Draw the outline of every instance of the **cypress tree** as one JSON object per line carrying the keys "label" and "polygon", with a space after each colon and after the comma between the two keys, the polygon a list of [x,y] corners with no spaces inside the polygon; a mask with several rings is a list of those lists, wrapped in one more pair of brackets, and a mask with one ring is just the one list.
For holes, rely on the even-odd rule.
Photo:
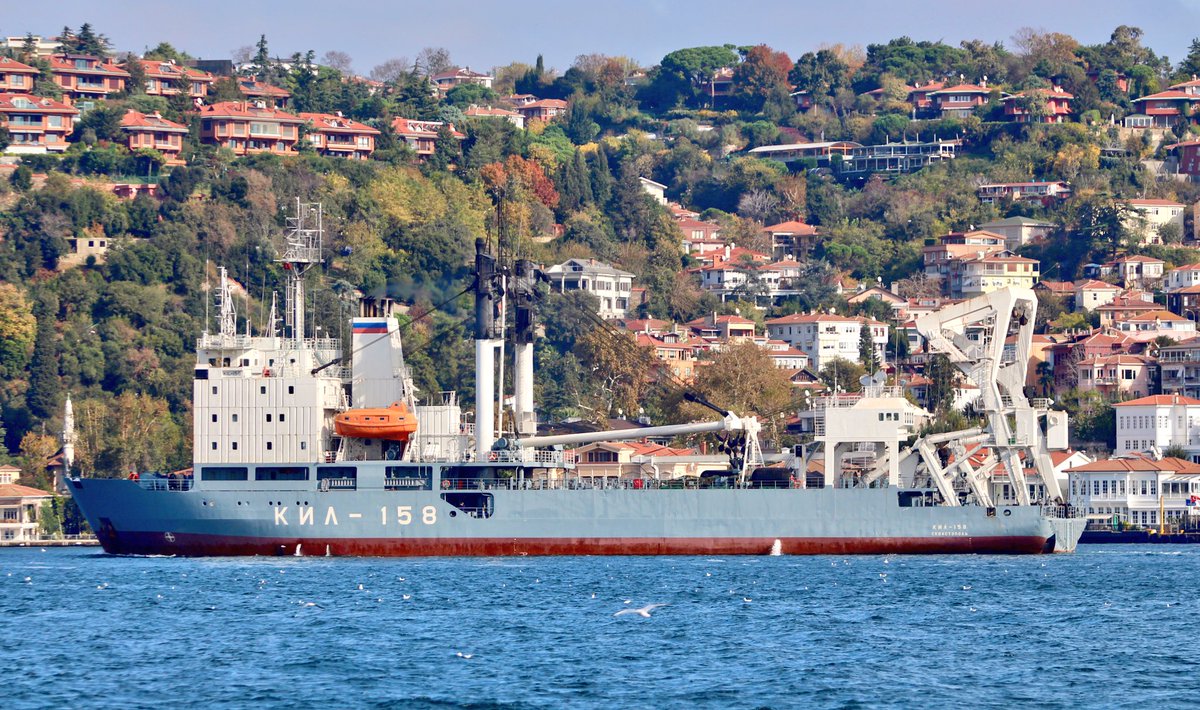
{"label": "cypress tree", "polygon": [[601,143],[592,159],[591,170],[591,189],[595,203],[601,206],[607,206],[612,197],[613,178],[605,145]]}
{"label": "cypress tree", "polygon": [[35,313],[37,320],[37,327],[33,354],[30,364],[29,387],[26,397],[26,402],[29,409],[36,417],[47,418],[53,415],[57,409],[60,384],[58,375],[57,346],[54,322],[55,308],[46,297],[39,300]]}
{"label": "cypress tree", "polygon": [[579,202],[581,206],[589,205],[594,203],[595,199],[593,194],[587,161],[582,151],[576,149],[571,166],[571,170],[574,174],[574,180],[579,184]]}

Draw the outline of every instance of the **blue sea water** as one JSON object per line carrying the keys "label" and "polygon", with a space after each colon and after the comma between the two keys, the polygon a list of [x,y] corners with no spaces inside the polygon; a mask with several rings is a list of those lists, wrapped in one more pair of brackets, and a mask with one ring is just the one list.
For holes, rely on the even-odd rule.
{"label": "blue sea water", "polygon": [[[1178,707],[1195,704],[1200,683],[1193,671],[1200,590],[1200,546],[1084,546],[1074,555],[882,557],[361,559],[327,558],[116,558],[89,548],[0,550],[0,661],[3,707],[321,707],[632,708],[713,707]],[[648,618],[616,611],[663,603]]]}

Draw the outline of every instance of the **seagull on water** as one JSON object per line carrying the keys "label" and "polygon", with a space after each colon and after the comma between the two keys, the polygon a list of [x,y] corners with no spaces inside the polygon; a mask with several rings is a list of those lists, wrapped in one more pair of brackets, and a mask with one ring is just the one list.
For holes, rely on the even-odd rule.
{"label": "seagull on water", "polygon": [[465,654],[462,652],[457,652],[456,655],[457,657],[465,659],[471,659],[474,655],[469,653]]}
{"label": "seagull on water", "polygon": [[654,609],[667,606],[669,604],[661,603],[654,603],[638,609],[629,608],[627,609],[622,609],[615,613],[614,616],[619,616],[629,614],[636,614],[644,618],[650,618],[651,613]]}

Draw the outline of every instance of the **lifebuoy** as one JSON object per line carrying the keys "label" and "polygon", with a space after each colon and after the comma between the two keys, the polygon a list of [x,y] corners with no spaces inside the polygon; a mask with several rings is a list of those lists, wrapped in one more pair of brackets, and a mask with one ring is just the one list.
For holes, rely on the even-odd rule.
{"label": "lifebuoy", "polygon": [[492,451],[488,453],[488,459],[490,462],[494,462],[498,460],[498,456],[496,452]]}
{"label": "lifebuoy", "polygon": [[270,368],[264,368],[262,372],[262,376],[265,377],[271,377],[271,372]]}
{"label": "lifebuoy", "polygon": [[449,489],[451,486],[451,482],[448,480],[443,480],[442,483],[442,488],[445,489]]}

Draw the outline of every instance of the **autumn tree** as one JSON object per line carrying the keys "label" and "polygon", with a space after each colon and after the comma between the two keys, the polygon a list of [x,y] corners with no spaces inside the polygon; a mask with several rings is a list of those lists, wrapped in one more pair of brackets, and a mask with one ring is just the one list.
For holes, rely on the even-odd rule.
{"label": "autumn tree", "polygon": [[0,377],[10,380],[15,378],[22,373],[31,356],[38,326],[38,322],[31,312],[29,304],[23,292],[13,284],[0,282]]}
{"label": "autumn tree", "polygon": [[847,392],[854,393],[861,391],[862,386],[860,379],[867,371],[859,364],[843,358],[836,357],[823,365],[818,375],[822,382],[834,392],[841,393]]}
{"label": "autumn tree", "polygon": [[653,381],[654,356],[647,350],[637,346],[633,334],[624,332],[613,332],[600,328],[592,328],[577,341],[576,352],[586,371],[590,370],[591,387],[589,400],[583,407],[594,421],[601,421],[615,415],[631,415],[637,412]]}
{"label": "autumn tree", "polygon": [[734,68],[733,80],[734,84],[733,99],[745,109],[752,111],[762,111],[769,100],[779,106],[788,104],[790,86],[788,82],[789,71],[792,67],[792,62],[786,53],[772,49],[766,45],[757,45],[745,50],[743,61]]}

